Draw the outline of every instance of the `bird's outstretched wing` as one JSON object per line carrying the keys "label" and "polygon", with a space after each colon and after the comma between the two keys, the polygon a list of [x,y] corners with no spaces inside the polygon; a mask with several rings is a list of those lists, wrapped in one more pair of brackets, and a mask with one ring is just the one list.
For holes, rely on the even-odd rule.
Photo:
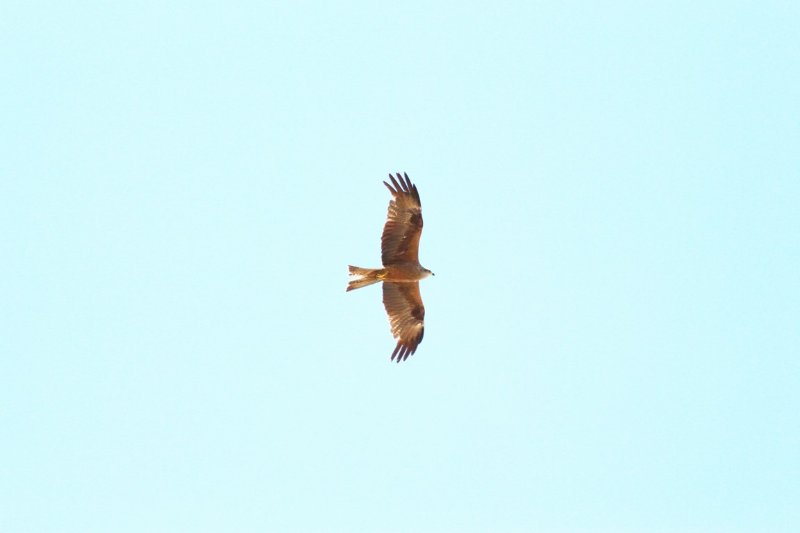
{"label": "bird's outstretched wing", "polygon": [[391,356],[391,360],[397,358],[397,362],[404,360],[414,353],[423,339],[425,310],[421,297],[418,282],[383,282],[383,302],[390,321],[392,334],[398,342]]}
{"label": "bird's outstretched wing", "polygon": [[383,182],[390,191],[393,197],[388,208],[387,220],[384,227],[381,240],[382,254],[382,262],[384,266],[402,262],[418,262],[418,252],[419,242],[423,226],[421,211],[421,204],[417,188],[411,182],[406,173],[402,178],[398,172],[396,178],[389,174],[392,183]]}

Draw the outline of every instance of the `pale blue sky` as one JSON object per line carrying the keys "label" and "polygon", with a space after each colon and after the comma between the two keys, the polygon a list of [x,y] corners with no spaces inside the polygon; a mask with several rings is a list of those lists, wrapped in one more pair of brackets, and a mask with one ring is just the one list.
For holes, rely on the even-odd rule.
{"label": "pale blue sky", "polygon": [[[628,2],[406,3],[4,2],[0,10],[0,239],[3,251],[0,266],[0,530],[7,532],[299,531],[790,532],[800,531],[800,239],[800,9],[795,2]],[[347,263],[376,267],[388,193],[381,183],[389,171],[407,172],[420,189],[426,223],[420,259],[438,275],[423,282],[427,330],[417,354],[401,365],[388,362],[393,345],[377,286],[345,294]]]}

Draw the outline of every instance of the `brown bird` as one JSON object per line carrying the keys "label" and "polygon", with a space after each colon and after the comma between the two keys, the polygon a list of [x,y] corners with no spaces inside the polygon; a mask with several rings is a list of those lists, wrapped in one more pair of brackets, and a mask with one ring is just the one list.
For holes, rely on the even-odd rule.
{"label": "brown bird", "polygon": [[389,174],[391,185],[383,181],[393,197],[388,206],[388,213],[381,239],[383,269],[370,269],[349,265],[349,274],[356,277],[348,283],[347,291],[353,290],[383,281],[383,302],[390,321],[392,335],[398,341],[390,359],[405,360],[416,351],[423,338],[425,311],[419,288],[419,281],[434,274],[420,265],[418,258],[418,248],[423,225],[420,199],[416,185],[412,185],[406,173],[402,178],[398,172],[396,178]]}

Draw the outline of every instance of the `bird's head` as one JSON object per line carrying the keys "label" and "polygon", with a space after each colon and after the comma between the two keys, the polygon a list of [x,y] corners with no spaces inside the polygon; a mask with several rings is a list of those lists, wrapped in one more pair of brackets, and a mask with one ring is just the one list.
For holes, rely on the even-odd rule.
{"label": "bird's head", "polygon": [[433,276],[435,276],[435,274],[431,271],[427,269],[423,268],[423,270],[426,275],[426,277]]}

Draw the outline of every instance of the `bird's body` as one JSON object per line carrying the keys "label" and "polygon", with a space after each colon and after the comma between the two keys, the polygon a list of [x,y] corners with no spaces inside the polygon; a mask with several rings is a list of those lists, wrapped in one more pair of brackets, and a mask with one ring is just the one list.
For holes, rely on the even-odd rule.
{"label": "bird's body", "polygon": [[390,203],[381,241],[383,269],[371,269],[349,266],[349,274],[356,277],[348,283],[347,291],[353,290],[383,281],[383,300],[390,322],[392,334],[398,341],[390,359],[404,360],[414,353],[422,340],[424,332],[424,307],[419,290],[419,281],[432,275],[431,271],[423,267],[418,260],[418,247],[423,225],[419,195],[416,186],[412,184],[407,175],[394,177],[390,174],[391,184],[384,182],[394,198]]}

